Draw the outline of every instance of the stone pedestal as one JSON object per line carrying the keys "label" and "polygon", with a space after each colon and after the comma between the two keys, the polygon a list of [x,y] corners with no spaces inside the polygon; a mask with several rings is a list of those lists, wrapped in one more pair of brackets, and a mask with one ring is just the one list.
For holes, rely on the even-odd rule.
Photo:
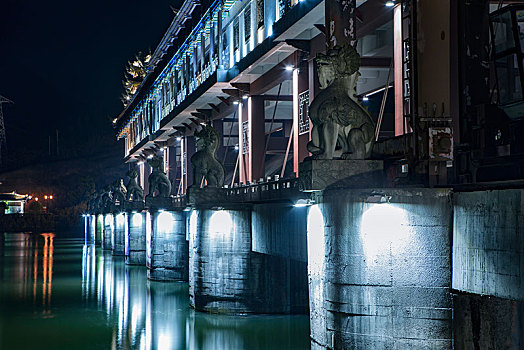
{"label": "stone pedestal", "polygon": [[384,184],[383,165],[383,161],[377,160],[321,160],[309,159],[300,164],[299,179],[300,189],[303,191],[318,191],[335,188],[365,188],[382,187]]}
{"label": "stone pedestal", "polygon": [[113,255],[117,256],[121,256],[125,255],[125,238],[127,234],[127,213],[119,213],[113,216],[113,234],[112,249]]}
{"label": "stone pedestal", "polygon": [[146,232],[150,233],[147,238],[147,256],[148,278],[152,280],[163,280],[188,281],[188,269],[189,259],[188,242],[186,239],[186,217],[185,212],[181,210],[175,211],[161,211],[151,213],[152,219],[152,228]]}
{"label": "stone pedestal", "polygon": [[150,216],[148,212],[127,213],[128,231],[126,236],[125,253],[125,262],[129,265],[138,265],[145,266],[146,262],[146,230],[150,224],[148,221]]}
{"label": "stone pedestal", "polygon": [[363,190],[328,190],[316,196],[316,204],[309,208],[308,219],[308,260],[311,334],[313,349],[452,349],[451,257],[450,252],[451,239],[452,207],[448,189],[418,189],[400,190],[385,189]]}

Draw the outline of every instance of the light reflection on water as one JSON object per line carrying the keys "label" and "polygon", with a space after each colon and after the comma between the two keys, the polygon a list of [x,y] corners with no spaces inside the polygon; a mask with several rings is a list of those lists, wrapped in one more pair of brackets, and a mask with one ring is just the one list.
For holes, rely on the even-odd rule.
{"label": "light reflection on water", "polygon": [[35,239],[28,235],[9,236],[4,247],[0,247],[0,349],[22,349],[29,348],[50,349],[297,349],[309,349],[309,324],[307,316],[258,316],[240,317],[208,314],[197,312],[189,308],[187,283],[154,282],[147,280],[145,267],[127,266],[120,257],[112,257],[110,253],[92,245],[84,245],[83,240],[59,239],[50,234]]}

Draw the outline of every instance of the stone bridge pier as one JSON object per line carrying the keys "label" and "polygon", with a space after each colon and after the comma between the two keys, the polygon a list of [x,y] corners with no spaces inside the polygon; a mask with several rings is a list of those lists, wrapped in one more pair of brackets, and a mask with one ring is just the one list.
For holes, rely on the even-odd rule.
{"label": "stone bridge pier", "polygon": [[[305,228],[305,210],[302,215],[302,224],[299,216],[288,222],[290,216],[288,211],[271,210],[251,204],[234,205],[230,204],[221,208],[198,206],[191,211],[189,222],[189,275],[190,305],[197,310],[212,312],[240,314],[261,313],[307,313],[307,281],[305,257],[305,235],[300,236],[300,227]],[[302,245],[304,261],[299,261],[289,254],[289,247]],[[286,247],[280,247],[280,254],[275,254],[274,248],[287,240]],[[288,209],[292,209],[291,205],[287,204]]]}
{"label": "stone bridge pier", "polygon": [[129,265],[137,265],[146,266],[146,231],[151,229],[151,225],[150,223],[151,217],[149,211],[133,211],[126,213],[127,221],[127,228],[125,236],[124,234],[125,242],[125,263]]}
{"label": "stone bridge pier", "polygon": [[98,214],[96,215],[95,232],[94,241],[96,245],[102,245],[103,236],[104,216],[103,214]]}
{"label": "stone bridge pier", "polygon": [[128,224],[127,213],[121,212],[113,216],[113,227],[112,250],[112,254],[116,256],[125,256],[125,237],[127,234],[128,228]]}
{"label": "stone bridge pier", "polygon": [[188,271],[189,259],[188,242],[186,228],[186,212],[181,208],[175,210],[152,210],[150,214],[151,216],[151,228],[147,230],[146,244],[147,256],[148,278],[152,280],[161,280],[188,281],[189,269]]}
{"label": "stone bridge pier", "polygon": [[109,213],[104,215],[103,237],[102,242],[102,248],[105,250],[111,250],[113,246],[114,235],[113,231],[114,227],[114,218],[112,213]]}
{"label": "stone bridge pier", "polygon": [[315,204],[308,208],[308,259],[311,337],[313,349],[452,349],[451,257],[452,209],[450,191],[445,189],[383,189],[366,190],[348,189],[326,190],[314,196]]}

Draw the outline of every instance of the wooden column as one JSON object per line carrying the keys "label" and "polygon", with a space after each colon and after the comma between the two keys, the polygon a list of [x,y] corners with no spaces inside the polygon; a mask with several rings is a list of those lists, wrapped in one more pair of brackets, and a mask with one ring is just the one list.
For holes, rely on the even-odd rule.
{"label": "wooden column", "polygon": [[249,130],[246,130],[249,128],[248,115],[248,103],[244,103],[241,101],[238,105],[238,116],[239,148],[238,152],[239,156],[239,163],[238,170],[239,174],[238,178],[240,183],[247,183],[248,179],[248,175],[249,149]]}
{"label": "wooden column", "polygon": [[[310,119],[303,114],[308,112],[303,105],[304,101],[300,101],[306,98],[306,94],[309,90],[309,77],[307,65],[301,65],[301,67],[293,70],[293,81],[292,79],[293,87],[293,168],[296,175],[298,177],[299,165],[309,154],[307,150],[307,144],[310,139],[310,134],[309,125],[305,126],[304,124],[305,118]],[[301,118],[300,115],[301,103],[303,113]]]}
{"label": "wooden column", "polygon": [[216,119],[212,121],[212,125],[213,127],[217,132],[219,136],[219,146],[217,150],[217,157],[219,161],[222,161],[225,152],[224,141],[224,130],[223,123],[224,123],[222,119]]}
{"label": "wooden column", "polygon": [[335,0],[325,0],[325,26],[329,36],[326,39],[326,46],[328,49],[332,48],[336,45],[342,46],[343,44],[348,43],[354,46],[356,42],[356,22],[355,24],[356,16],[356,0],[339,1]]}
{"label": "wooden column", "polygon": [[250,168],[248,172],[248,181],[258,181],[258,179],[265,177],[265,117],[264,100],[263,96],[251,96],[248,100],[248,107],[249,133],[250,137],[249,150],[249,164]]}
{"label": "wooden column", "polygon": [[[174,146],[170,146],[169,145],[167,154],[168,164],[168,177],[172,184],[173,184],[177,177],[178,165],[176,161],[176,147]],[[177,188],[173,187],[173,193],[176,194],[177,192]]]}
{"label": "wooden column", "polygon": [[401,4],[397,4],[394,9],[393,27],[394,43],[393,57],[394,63],[394,89],[395,111],[395,137],[405,133],[404,122],[403,99],[403,44],[402,21],[402,15]]}
{"label": "wooden column", "polygon": [[187,137],[183,136],[180,142],[181,155],[180,153],[180,157],[180,194],[185,194],[188,186],[188,178],[187,167],[188,163],[187,150]]}

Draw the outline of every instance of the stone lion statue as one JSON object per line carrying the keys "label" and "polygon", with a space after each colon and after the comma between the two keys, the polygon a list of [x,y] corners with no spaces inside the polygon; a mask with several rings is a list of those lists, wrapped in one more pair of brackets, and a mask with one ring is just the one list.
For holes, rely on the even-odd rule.
{"label": "stone lion statue", "polygon": [[375,124],[367,111],[355,97],[356,85],[359,75],[360,57],[355,48],[348,44],[342,47],[336,46],[325,54],[318,53],[316,58],[321,91],[315,98],[310,107],[310,116],[313,126],[310,141],[307,146],[308,150],[312,153],[314,159],[332,159],[337,156],[346,159],[365,159],[370,157],[374,141]]}
{"label": "stone lion statue", "polygon": [[129,179],[129,180],[126,186],[127,191],[126,196],[126,200],[129,201],[143,201],[144,196],[144,192],[143,190],[138,183],[137,179],[138,177],[138,173],[133,169],[127,172],[126,175]]}
{"label": "stone lion statue", "polygon": [[148,164],[152,167],[152,173],[148,176],[149,188],[149,196],[153,197],[156,190],[158,193],[157,197],[169,197],[171,194],[171,183],[168,178],[166,174],[162,170],[163,165],[163,161],[162,157],[155,155],[152,158],[147,160]]}
{"label": "stone lion statue", "polygon": [[204,125],[200,131],[195,132],[197,152],[191,157],[191,163],[193,167],[193,186],[200,187],[204,178],[207,180],[207,186],[212,187],[222,187],[224,182],[224,168],[216,156],[216,152],[220,142],[218,133],[216,131],[212,126]]}
{"label": "stone lion statue", "polygon": [[100,205],[101,205],[100,209],[109,207],[109,205],[113,203],[113,197],[111,191],[111,186],[108,185],[104,187],[105,188],[101,191],[100,198]]}
{"label": "stone lion statue", "polygon": [[118,179],[113,185],[112,190],[112,195],[113,203],[115,203],[116,205],[117,200],[119,204],[121,204],[125,201],[127,192],[127,190],[123,183],[123,179]]}

